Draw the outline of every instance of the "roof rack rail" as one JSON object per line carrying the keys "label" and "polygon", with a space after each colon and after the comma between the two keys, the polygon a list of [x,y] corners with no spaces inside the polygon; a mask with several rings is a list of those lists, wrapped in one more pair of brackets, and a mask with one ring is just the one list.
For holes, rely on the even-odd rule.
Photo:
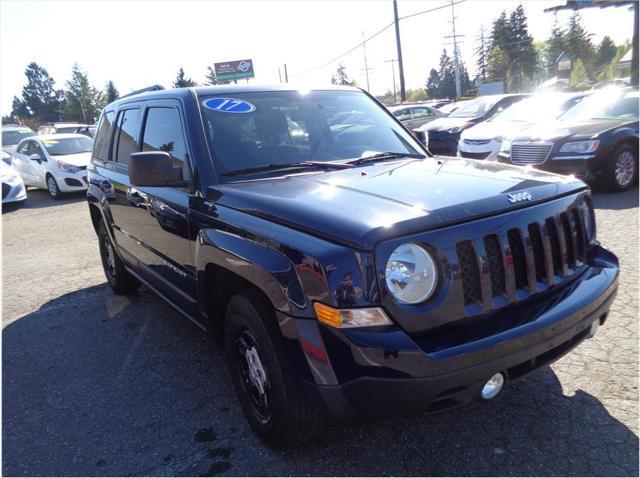
{"label": "roof rack rail", "polygon": [[134,91],[123,96],[121,96],[117,99],[120,99],[128,97],[142,93],[150,91],[157,91],[166,89],[161,85],[157,84],[148,87],[137,90]]}

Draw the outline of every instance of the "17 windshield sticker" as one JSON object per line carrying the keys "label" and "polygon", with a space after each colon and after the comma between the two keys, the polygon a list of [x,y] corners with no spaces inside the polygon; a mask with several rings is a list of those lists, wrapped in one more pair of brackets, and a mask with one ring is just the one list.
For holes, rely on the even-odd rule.
{"label": "17 windshield sticker", "polygon": [[202,102],[204,107],[214,111],[225,113],[250,113],[256,110],[254,105],[245,101],[229,98],[210,98]]}

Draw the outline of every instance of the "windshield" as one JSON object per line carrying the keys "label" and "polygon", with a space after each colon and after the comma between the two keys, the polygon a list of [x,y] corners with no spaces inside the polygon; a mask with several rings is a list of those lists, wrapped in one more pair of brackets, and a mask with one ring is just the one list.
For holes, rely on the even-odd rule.
{"label": "windshield", "polygon": [[[268,91],[270,92],[236,93],[223,97],[208,97],[200,99],[205,130],[212,153],[216,160],[216,168],[220,176],[242,169],[309,161],[318,162],[331,162],[348,160],[381,152],[395,152],[403,154],[425,153],[414,138],[379,106],[364,94],[356,91]],[[284,173],[280,171],[247,173],[252,177]]]}
{"label": "windshield", "polygon": [[448,116],[451,117],[478,117],[482,116],[494,106],[502,97],[498,96],[484,96],[463,103]]}
{"label": "windshield", "polygon": [[2,146],[11,146],[15,145],[19,143],[21,139],[31,136],[34,136],[35,134],[31,129],[27,128],[12,130],[6,131],[2,131]]}
{"label": "windshield", "polygon": [[574,104],[579,101],[579,97],[572,98],[569,96],[561,94],[541,94],[516,103],[512,105],[491,119],[492,122],[517,121],[537,122],[550,119],[554,119],[564,112],[569,106]]}
{"label": "windshield", "polygon": [[566,112],[560,119],[563,121],[583,121],[593,119],[637,119],[639,110],[638,103],[639,99],[637,91],[633,92],[625,92],[617,88],[608,88],[594,94],[580,102],[580,103]]}
{"label": "windshield", "polygon": [[74,137],[72,138],[59,138],[43,140],[42,142],[50,155],[54,156],[59,155],[67,155],[86,152],[90,152],[92,149],[92,140],[86,137]]}

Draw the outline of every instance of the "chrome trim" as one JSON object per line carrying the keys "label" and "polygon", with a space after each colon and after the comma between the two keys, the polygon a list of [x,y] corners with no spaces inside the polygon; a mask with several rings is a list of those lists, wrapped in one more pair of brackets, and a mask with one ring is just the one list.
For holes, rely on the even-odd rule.
{"label": "chrome trim", "polygon": [[[513,164],[524,165],[532,164],[532,165],[544,163],[548,158],[553,148],[553,142],[528,142],[524,141],[522,142],[512,142],[510,152],[510,159]],[[549,148],[544,158],[541,160],[537,158],[532,161],[514,161],[514,146],[522,146],[547,147]],[[531,152],[524,154],[536,154]]]}
{"label": "chrome trim", "polygon": [[595,154],[586,154],[584,155],[563,156],[555,156],[550,159],[552,160],[587,160],[592,158],[595,157]]}

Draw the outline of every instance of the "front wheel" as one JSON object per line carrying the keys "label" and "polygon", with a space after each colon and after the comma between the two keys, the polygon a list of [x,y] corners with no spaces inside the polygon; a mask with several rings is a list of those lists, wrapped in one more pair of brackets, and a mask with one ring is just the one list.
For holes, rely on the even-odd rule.
{"label": "front wheel", "polygon": [[60,199],[61,195],[60,189],[59,188],[55,179],[51,174],[47,174],[46,179],[47,190],[50,196],[54,199]]}
{"label": "front wheel", "polygon": [[610,163],[606,172],[606,181],[609,188],[615,191],[623,191],[628,189],[636,183],[638,178],[638,159],[636,150],[629,145],[624,144],[617,148],[611,158]]}
{"label": "front wheel", "polygon": [[98,232],[100,253],[104,271],[108,282],[113,291],[117,294],[127,294],[136,291],[140,285],[139,281],[127,271],[122,261],[117,254],[104,224],[105,223],[101,223]]}
{"label": "front wheel", "polygon": [[302,389],[299,379],[285,356],[283,340],[274,318],[274,313],[270,303],[256,291],[246,291],[231,298],[226,314],[225,323],[225,346],[234,387],[247,420],[255,433],[270,445],[281,448],[301,444],[314,435],[321,421],[321,416]]}

